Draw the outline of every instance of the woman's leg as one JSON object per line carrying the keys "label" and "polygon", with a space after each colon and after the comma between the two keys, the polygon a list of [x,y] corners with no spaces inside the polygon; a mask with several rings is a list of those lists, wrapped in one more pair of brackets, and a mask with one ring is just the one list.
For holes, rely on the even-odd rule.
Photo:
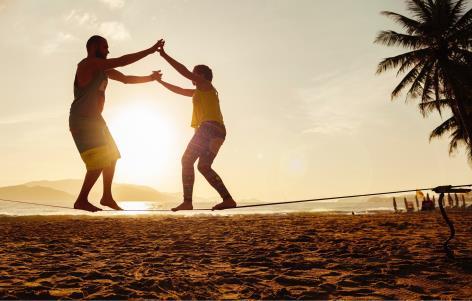
{"label": "woman's leg", "polygon": [[219,175],[212,169],[212,164],[224,140],[220,138],[215,138],[211,140],[209,149],[200,155],[199,159],[198,168],[200,172],[214,189],[217,191],[223,200],[232,200],[231,196]]}
{"label": "woman's leg", "polygon": [[172,211],[185,210],[193,210],[192,200],[193,188],[195,179],[194,164],[198,157],[201,151],[199,146],[201,144],[197,142],[199,141],[198,131],[191,140],[188,145],[183,155],[181,160],[182,168],[182,177],[183,193],[184,199],[183,203],[176,207],[171,209]]}
{"label": "woman's leg", "polygon": [[192,202],[193,188],[195,179],[194,164],[198,157],[199,153],[189,145],[184,154],[181,161],[182,165],[182,179],[183,189],[184,201],[188,202]]}

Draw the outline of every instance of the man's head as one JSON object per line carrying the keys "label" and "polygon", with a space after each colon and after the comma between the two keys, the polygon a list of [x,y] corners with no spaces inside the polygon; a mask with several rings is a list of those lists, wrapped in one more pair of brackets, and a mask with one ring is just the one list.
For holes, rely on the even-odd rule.
{"label": "man's head", "polygon": [[196,65],[193,69],[193,73],[199,75],[203,77],[210,82],[212,81],[213,75],[212,71],[208,66],[204,65]]}
{"label": "man's head", "polygon": [[94,35],[88,39],[87,44],[86,42],[87,53],[95,57],[105,59],[109,53],[108,48],[108,44],[106,39],[100,36],[96,35]]}

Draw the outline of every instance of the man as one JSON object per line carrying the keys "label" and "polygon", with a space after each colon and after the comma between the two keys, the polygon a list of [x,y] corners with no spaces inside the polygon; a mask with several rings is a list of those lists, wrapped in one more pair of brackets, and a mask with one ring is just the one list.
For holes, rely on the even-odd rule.
{"label": "man", "polygon": [[127,76],[114,69],[115,68],[131,64],[157,51],[158,47],[162,44],[162,39],[148,49],[116,58],[107,59],[108,52],[108,44],[105,38],[95,35],[88,40],[86,45],[87,51],[87,57],[78,63],[74,84],[74,100],[70,108],[69,127],[75,143],[86,166],[87,172],[79,195],[73,208],[94,212],[102,210],[88,202],[89,192],[101,174],[103,175],[103,195],[99,204],[118,210],[122,210],[112,197],[111,187],[115,169],[116,161],[120,158],[120,154],[114,141],[101,114],[103,110],[105,99],[105,94],[108,78],[128,84],[143,83],[153,81],[153,76]]}

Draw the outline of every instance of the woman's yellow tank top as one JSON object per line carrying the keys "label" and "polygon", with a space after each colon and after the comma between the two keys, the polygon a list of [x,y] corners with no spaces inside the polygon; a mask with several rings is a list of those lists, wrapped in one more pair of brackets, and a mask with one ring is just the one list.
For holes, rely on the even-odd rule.
{"label": "woman's yellow tank top", "polygon": [[208,121],[214,121],[218,122],[224,126],[222,114],[220,108],[218,95],[217,91],[213,88],[212,90],[204,91],[197,89],[195,91],[192,98],[193,104],[193,109],[191,126],[194,128],[198,128],[203,122]]}

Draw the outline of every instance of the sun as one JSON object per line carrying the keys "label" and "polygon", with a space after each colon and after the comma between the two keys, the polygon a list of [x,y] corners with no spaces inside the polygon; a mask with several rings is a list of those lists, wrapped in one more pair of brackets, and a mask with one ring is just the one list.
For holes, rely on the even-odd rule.
{"label": "sun", "polygon": [[112,113],[109,119],[108,125],[120,151],[122,157],[119,161],[117,169],[117,175],[120,180],[135,183],[155,183],[156,181],[169,166],[169,158],[176,152],[175,141],[176,141],[175,132],[168,118],[160,110],[158,105],[148,101],[138,101],[115,108]]}

